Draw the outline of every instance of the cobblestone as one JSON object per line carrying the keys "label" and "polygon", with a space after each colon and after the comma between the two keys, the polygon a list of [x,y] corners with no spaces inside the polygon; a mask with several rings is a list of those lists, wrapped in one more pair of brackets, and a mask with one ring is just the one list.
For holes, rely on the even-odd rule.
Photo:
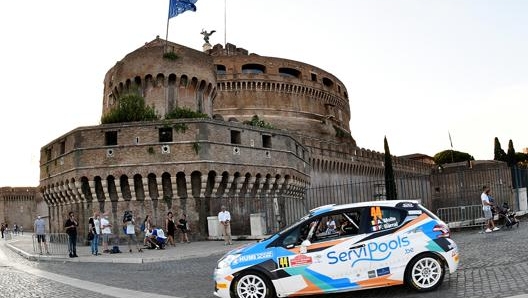
{"label": "cobblestone", "polygon": [[[337,298],[406,298],[410,297],[443,298],[451,297],[464,298],[499,298],[521,295],[528,298],[528,254],[525,249],[528,235],[527,221],[522,221],[520,229],[503,230],[489,234],[481,233],[477,230],[453,231],[452,236],[459,246],[461,259],[458,271],[453,274],[447,274],[441,288],[429,293],[419,293],[402,286],[345,293],[331,296]],[[85,258],[77,262],[67,260],[48,262],[36,262],[27,260],[2,246],[10,262],[15,262],[40,270],[112,287],[134,290],[145,294],[152,293],[185,298],[197,297],[212,298],[213,286],[212,273],[218,259],[223,253],[216,243],[200,243],[186,247],[189,251],[188,256],[140,263],[123,263],[101,262],[99,257]],[[2,286],[2,293],[7,293],[7,297],[18,289],[23,288],[18,297],[110,297],[57,282],[44,279],[5,266],[0,268],[0,279]],[[196,257],[198,248],[209,251]],[[170,255],[171,251],[175,247],[164,253]],[[330,296],[311,296],[317,298]],[[138,258],[140,254],[132,254]],[[34,292],[26,289],[34,289]]]}

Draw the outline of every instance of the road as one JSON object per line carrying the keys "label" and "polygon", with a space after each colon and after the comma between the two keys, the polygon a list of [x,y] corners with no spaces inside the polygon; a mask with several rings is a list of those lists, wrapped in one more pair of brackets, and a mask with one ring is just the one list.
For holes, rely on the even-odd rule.
{"label": "road", "polygon": [[[137,264],[44,261],[38,262],[27,260],[1,244],[0,261],[0,297],[151,297],[155,296],[190,297],[212,297],[213,287],[212,273],[220,254],[198,258]],[[446,276],[443,285],[436,291],[424,294],[415,292],[403,286],[346,293],[332,296],[338,298],[376,298],[423,297],[429,298],[468,297],[497,298],[518,296],[528,298],[528,252],[527,248],[528,236],[528,229],[522,221],[520,229],[504,230],[488,234],[475,230],[454,231],[452,237],[458,244],[461,254],[461,261],[458,272]],[[317,298],[323,296],[311,296]]]}

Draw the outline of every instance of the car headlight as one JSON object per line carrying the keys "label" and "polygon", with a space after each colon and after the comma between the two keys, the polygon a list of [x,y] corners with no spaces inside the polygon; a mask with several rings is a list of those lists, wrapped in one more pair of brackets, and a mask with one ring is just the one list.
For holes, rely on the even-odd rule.
{"label": "car headlight", "polygon": [[223,269],[229,267],[233,261],[237,259],[240,255],[241,254],[230,254],[219,260],[217,267],[220,269]]}

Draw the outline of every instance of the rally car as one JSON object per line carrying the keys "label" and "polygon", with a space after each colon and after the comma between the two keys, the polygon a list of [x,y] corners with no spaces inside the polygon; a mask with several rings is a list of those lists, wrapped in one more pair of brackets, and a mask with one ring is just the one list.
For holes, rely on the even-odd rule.
{"label": "rally car", "polygon": [[455,272],[458,266],[459,256],[457,245],[450,237],[450,232],[446,224],[417,201],[390,200],[366,202],[342,205],[329,205],[318,207],[292,225],[264,240],[232,250],[220,259],[214,271],[214,296],[228,298],[260,298],[298,296],[341,292],[405,284],[420,292],[431,291],[437,288],[442,284],[446,271]]}

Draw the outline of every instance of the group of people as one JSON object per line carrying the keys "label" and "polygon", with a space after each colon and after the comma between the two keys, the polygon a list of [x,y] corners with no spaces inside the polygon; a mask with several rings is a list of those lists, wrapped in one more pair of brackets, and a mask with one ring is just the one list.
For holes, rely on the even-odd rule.
{"label": "group of people", "polygon": [[[137,224],[132,211],[125,211],[122,222],[123,224],[123,232],[127,237],[127,241],[129,252],[132,252],[132,246],[134,242],[138,252],[143,252],[137,239],[137,234],[144,235],[143,242],[144,247],[155,249],[162,249],[167,245],[175,246],[176,230],[179,230],[180,238],[180,243],[190,243],[188,234],[190,233],[190,225],[184,212],[176,222],[171,211],[167,212],[164,228],[153,223],[150,215],[146,215],[138,233]],[[88,235],[87,239],[90,243],[92,255],[99,256],[99,245],[101,240],[104,253],[110,253],[109,242],[112,235],[112,225],[109,220],[106,212],[102,217],[99,211],[95,211],[88,221]],[[68,236],[68,250],[70,258],[78,257],[76,248],[77,244],[77,232],[79,223],[75,216],[74,212],[69,212],[68,217],[64,224],[65,231]],[[225,240],[225,245],[232,245],[230,222],[232,217],[224,205],[222,206],[218,216],[222,234]],[[41,255],[44,251],[49,254],[45,231],[46,223],[39,215],[34,223],[34,229]]]}

